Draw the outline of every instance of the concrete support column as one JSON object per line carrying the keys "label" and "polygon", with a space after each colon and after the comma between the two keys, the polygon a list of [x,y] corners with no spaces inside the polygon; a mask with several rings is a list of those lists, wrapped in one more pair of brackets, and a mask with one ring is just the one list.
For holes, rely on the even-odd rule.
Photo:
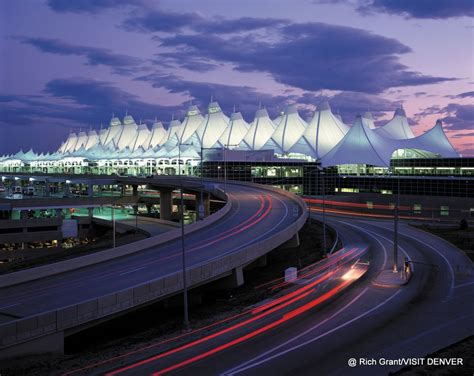
{"label": "concrete support column", "polygon": [[[207,193],[203,193],[203,199],[201,202],[201,196],[200,194],[196,194],[196,210],[200,219],[207,217],[210,213],[210,201],[209,194]],[[203,210],[203,212],[200,211]]]}
{"label": "concrete support column", "polygon": [[95,208],[89,207],[88,210],[88,214],[89,218],[92,218],[93,214],[93,209]]}
{"label": "concrete support column", "polygon": [[171,220],[172,214],[172,190],[170,189],[161,189],[160,192],[160,219],[167,220]]}
{"label": "concrete support column", "polygon": [[147,214],[151,215],[152,213],[152,204],[146,204]]}
{"label": "concrete support column", "polygon": [[222,279],[220,284],[220,288],[235,288],[240,286],[244,284],[243,267],[239,267],[232,270],[232,274]]}
{"label": "concrete support column", "polygon": [[138,205],[133,205],[132,208],[133,208],[133,212],[135,216],[138,215]]}
{"label": "concrete support column", "polygon": [[92,197],[93,195],[93,185],[92,183],[88,183],[87,189],[87,193],[88,197]]}
{"label": "concrete support column", "polygon": [[257,259],[257,266],[259,267],[263,267],[267,266],[267,254],[266,254],[262,256]]}
{"label": "concrete support column", "polygon": [[138,185],[132,185],[133,193],[133,197],[139,196],[138,195]]}
{"label": "concrete support column", "polygon": [[55,209],[56,215],[57,216],[55,217],[62,218],[62,209]]}
{"label": "concrete support column", "polygon": [[50,195],[50,187],[51,189],[49,182],[47,181],[45,181],[44,194],[45,197],[49,197]]}
{"label": "concrete support column", "polygon": [[25,210],[21,210],[20,213],[20,219],[26,219],[28,218],[27,213],[27,211]]}
{"label": "concrete support column", "polygon": [[63,186],[64,191],[64,195],[67,197],[70,197],[70,184],[66,183],[64,183],[64,188]]}

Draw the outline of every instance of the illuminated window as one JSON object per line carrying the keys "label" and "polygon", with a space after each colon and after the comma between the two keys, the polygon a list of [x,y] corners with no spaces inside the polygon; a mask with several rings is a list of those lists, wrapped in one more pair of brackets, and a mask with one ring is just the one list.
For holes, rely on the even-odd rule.
{"label": "illuminated window", "polygon": [[441,206],[440,209],[440,215],[443,216],[449,216],[449,206]]}
{"label": "illuminated window", "polygon": [[420,214],[421,212],[421,204],[414,204],[414,205],[413,209],[415,214]]}

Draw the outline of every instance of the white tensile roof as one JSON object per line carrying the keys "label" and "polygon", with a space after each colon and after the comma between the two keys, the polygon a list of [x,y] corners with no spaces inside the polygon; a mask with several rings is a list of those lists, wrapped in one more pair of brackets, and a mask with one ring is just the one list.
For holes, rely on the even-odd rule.
{"label": "white tensile roof", "polygon": [[118,149],[122,149],[128,147],[134,139],[138,128],[136,123],[131,115],[126,115],[124,118],[123,124],[120,128],[120,132],[114,139],[115,142]]}
{"label": "white tensile roof", "polygon": [[143,146],[149,137],[151,132],[150,131],[146,125],[147,124],[139,124],[137,128],[136,134],[130,143],[129,146],[132,151],[134,151],[138,149]]}
{"label": "white tensile roof", "polygon": [[31,150],[26,153],[21,151],[12,156],[1,156],[0,161],[11,160],[19,161],[24,160],[34,161],[57,160],[67,157],[89,158],[93,159],[161,157],[166,158],[176,157],[179,151],[177,147],[181,140],[183,157],[198,155],[202,140],[204,148],[229,146],[247,150],[273,149],[275,154],[300,154],[316,159],[321,159],[323,165],[362,164],[381,166],[389,166],[391,157],[398,157],[393,153],[398,150],[411,150],[413,153],[398,153],[399,157],[414,155],[420,158],[432,153],[446,157],[459,157],[444,131],[440,120],[434,127],[418,137],[414,137],[403,108],[397,109],[392,120],[382,127],[374,128],[372,115],[368,112],[357,117],[352,128],[345,125],[338,116],[333,114],[327,100],[318,105],[315,113],[308,124],[300,117],[295,107],[290,105],[275,119],[276,125],[270,118],[266,109],[259,108],[252,123],[246,123],[241,114],[234,112],[229,119],[222,111],[217,102],[210,102],[207,115],[203,118],[196,106],[190,106],[182,123],[178,120],[172,120],[166,129],[160,122],[154,122],[151,132],[145,124],[137,125],[132,116],[126,114],[122,124],[118,118],[113,117],[108,128],[100,130],[98,134],[92,129],[88,132],[70,133],[57,152],[52,154],[38,155]]}
{"label": "white tensile roof", "polygon": [[371,130],[365,119],[359,115],[354,124],[344,138],[328,153],[322,159],[322,166],[334,166],[344,164],[364,164],[388,167],[390,166],[390,159],[395,151],[401,149],[414,149],[426,151],[448,157],[459,157],[443,130],[441,122],[439,119],[434,127],[422,135],[409,139],[399,140],[382,136],[374,130]]}
{"label": "white tensile roof", "polygon": [[171,150],[177,146],[179,142],[177,134],[177,130],[181,129],[181,123],[178,119],[173,119],[168,125],[167,134],[162,145],[162,147],[166,149],[167,150]]}
{"label": "white tensile roof", "polygon": [[441,120],[437,120],[435,126],[421,135],[412,139],[406,140],[403,142],[404,148],[409,148],[427,151],[447,157],[459,157],[459,155],[454,148],[450,142],[443,129]]}
{"label": "white tensile roof", "polygon": [[164,129],[163,124],[159,121],[155,120],[150,133],[147,140],[144,143],[144,149],[153,148],[157,146],[161,146],[166,140],[167,135],[167,131],[168,130]]}
{"label": "white tensile roof", "polygon": [[381,127],[375,129],[375,132],[383,136],[394,139],[398,139],[398,140],[414,138],[415,137],[408,123],[407,117],[405,112],[403,108],[397,108],[392,119],[388,123]]}
{"label": "white tensile roof", "polygon": [[109,124],[109,128],[107,129],[107,133],[105,137],[105,140],[101,143],[104,145],[108,145],[112,143],[112,141],[116,144],[117,144],[117,140],[121,132],[123,126],[122,125],[120,121],[117,117],[113,117],[110,122]]}
{"label": "white tensile roof", "polygon": [[87,138],[87,142],[85,146],[86,151],[87,150],[91,148],[97,144],[98,142],[99,144],[99,136],[98,136],[96,131],[91,129],[88,133]]}
{"label": "white tensile roof", "polygon": [[254,119],[250,126],[250,127],[242,142],[241,143],[240,147],[244,149],[257,150],[261,150],[265,144],[271,137],[276,127],[270,118],[266,109],[265,108],[257,110],[257,111]]}
{"label": "white tensile roof", "polygon": [[365,119],[367,124],[369,125],[370,129],[376,129],[373,117],[371,112],[369,111],[367,111],[361,116]]}
{"label": "white tensile roof", "polygon": [[231,149],[236,147],[240,144],[244,137],[247,133],[249,129],[249,125],[243,118],[241,112],[235,112],[231,114],[229,123],[219,139],[219,143]]}
{"label": "white tensile roof", "polygon": [[222,146],[218,141],[220,137],[226,128],[229,122],[229,118],[223,113],[218,103],[216,102],[211,102],[208,107],[208,111],[201,124],[197,129],[196,133],[201,144],[203,148],[222,147]]}
{"label": "white tensile roof", "polygon": [[99,138],[99,142],[104,145],[105,145],[106,137],[107,139],[108,130],[107,128],[103,129],[101,124],[101,130],[100,128],[98,136]]}
{"label": "white tensile roof", "polygon": [[[320,158],[329,152],[345,135],[349,129],[341,120],[332,113],[330,105],[327,101],[324,101],[319,104],[316,111],[313,116],[302,137],[305,142],[299,141],[294,151],[309,155],[315,158]],[[310,150],[306,152],[303,151],[309,144]]]}
{"label": "white tensile roof", "polygon": [[276,145],[279,153],[284,154],[290,152],[290,150],[298,141],[306,130],[307,124],[299,115],[296,106],[292,105],[288,105],[285,110],[284,114],[277,127],[273,133],[270,140],[265,144],[264,149],[273,147]]}
{"label": "white tensile roof", "polygon": [[389,166],[391,156],[394,150],[398,149],[394,140],[387,139],[372,131],[366,121],[362,116],[358,115],[353,125],[347,133],[335,147],[330,150],[327,154],[322,157],[321,161],[323,166],[334,166],[344,164],[367,164],[377,166]]}
{"label": "white tensile roof", "polygon": [[76,133],[71,133],[68,138],[67,144],[66,144],[65,148],[65,152],[72,152],[75,150],[78,139],[78,135],[77,137]]}
{"label": "white tensile roof", "polygon": [[192,104],[188,109],[185,117],[182,123],[182,126],[177,133],[178,138],[181,144],[186,143],[197,142],[197,138],[193,141],[193,136],[198,128],[202,123],[204,118],[201,114],[198,107]]}

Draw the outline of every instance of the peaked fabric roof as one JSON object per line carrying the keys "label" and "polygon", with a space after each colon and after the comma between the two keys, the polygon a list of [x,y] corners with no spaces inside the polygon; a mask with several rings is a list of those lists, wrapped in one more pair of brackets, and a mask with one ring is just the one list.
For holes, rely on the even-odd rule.
{"label": "peaked fabric roof", "polygon": [[353,125],[347,133],[334,148],[331,149],[321,160],[323,166],[334,166],[344,164],[366,164],[378,166],[389,166],[392,153],[398,148],[392,140],[388,140],[382,137],[371,130],[365,119],[358,115]]}
{"label": "peaked fabric roof", "polygon": [[[330,105],[327,101],[323,101],[317,108],[308,126],[303,134],[303,139],[307,142],[304,146],[309,145],[310,149],[306,153],[316,158],[320,158],[329,152],[345,135],[349,129],[343,122],[332,113]],[[301,150],[301,141],[298,146]],[[304,150],[299,151],[304,153]]]}
{"label": "peaked fabric roof", "polygon": [[257,111],[254,119],[250,126],[250,127],[242,142],[241,143],[240,147],[244,149],[257,150],[261,150],[265,144],[271,137],[276,127],[270,118],[266,109],[265,108],[257,110]]}
{"label": "peaked fabric roof", "polygon": [[376,132],[386,137],[400,140],[413,138],[415,137],[408,123],[407,117],[405,112],[403,108],[397,108],[392,119],[388,123],[381,127],[375,129],[375,133]]}
{"label": "peaked fabric roof", "polygon": [[147,140],[144,142],[144,146],[146,149],[149,148],[153,148],[157,146],[161,146],[166,140],[167,135],[167,131],[168,130],[164,129],[163,124],[159,121],[155,121],[155,122],[152,127],[152,129],[149,135]]}
{"label": "peaked fabric roof", "polygon": [[204,118],[201,114],[198,107],[192,104],[188,109],[186,113],[185,119],[183,120],[182,127],[178,133],[178,138],[180,141],[180,143],[190,143],[193,135],[202,123]]}
{"label": "peaked fabric roof", "polygon": [[223,113],[218,103],[216,102],[211,102],[208,107],[208,111],[201,124],[197,130],[196,133],[201,144],[203,148],[222,147],[222,145],[218,142],[219,138],[222,134],[227,126],[229,122],[229,118]]}
{"label": "peaked fabric roof", "polygon": [[278,148],[279,152],[284,154],[289,152],[292,147],[296,144],[306,129],[307,124],[299,115],[295,105],[288,105],[285,110],[282,118],[271,137],[270,142],[267,142],[264,148],[274,147],[273,142]]}
{"label": "peaked fabric roof", "polygon": [[362,116],[366,121],[366,122],[372,130],[376,128],[375,125],[373,117],[371,112],[370,111],[366,111]]}
{"label": "peaked fabric roof", "polygon": [[219,139],[219,143],[229,148],[235,148],[240,144],[244,137],[247,133],[249,129],[249,125],[243,118],[241,112],[235,112],[231,114],[229,123]]}

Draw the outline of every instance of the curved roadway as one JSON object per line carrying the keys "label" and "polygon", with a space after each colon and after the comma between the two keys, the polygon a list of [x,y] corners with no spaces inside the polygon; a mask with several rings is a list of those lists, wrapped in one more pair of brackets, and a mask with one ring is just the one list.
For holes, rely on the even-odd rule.
{"label": "curved roadway", "polygon": [[[371,252],[371,266],[365,278],[342,295],[335,302],[305,312],[295,320],[287,320],[279,329],[261,333],[238,343],[232,343],[232,338],[227,339],[228,348],[221,350],[226,341],[213,344],[220,351],[213,354],[209,344],[193,346],[192,350],[170,355],[165,361],[160,355],[160,350],[137,352],[128,357],[108,361],[94,372],[107,372],[111,375],[120,374],[148,374],[161,375],[172,369],[172,374],[243,375],[383,375],[404,367],[398,364],[348,366],[348,360],[354,357],[359,364],[360,359],[388,359],[392,360],[423,357],[470,335],[474,334],[474,279],[472,262],[459,250],[441,239],[401,223],[399,229],[400,261],[406,256],[414,262],[414,273],[409,283],[405,286],[397,288],[378,287],[372,284],[381,270],[390,268],[393,245],[393,223],[389,221],[358,220],[345,217],[327,217],[328,223],[337,230],[345,244],[364,243],[369,245]],[[465,366],[466,358],[463,365],[458,365],[457,374],[472,373]]]}
{"label": "curved roadway", "polygon": [[[162,245],[141,251],[134,254],[64,273],[5,288],[0,289],[0,317],[3,322],[33,315],[86,301],[182,271],[181,242],[180,238]],[[303,213],[295,199],[283,194],[250,185],[234,184],[227,182],[227,193],[232,205],[230,212],[217,223],[185,236],[186,261],[188,269],[229,254],[236,253],[248,246],[280,232],[295,222]],[[146,184],[154,181],[146,180]]]}

